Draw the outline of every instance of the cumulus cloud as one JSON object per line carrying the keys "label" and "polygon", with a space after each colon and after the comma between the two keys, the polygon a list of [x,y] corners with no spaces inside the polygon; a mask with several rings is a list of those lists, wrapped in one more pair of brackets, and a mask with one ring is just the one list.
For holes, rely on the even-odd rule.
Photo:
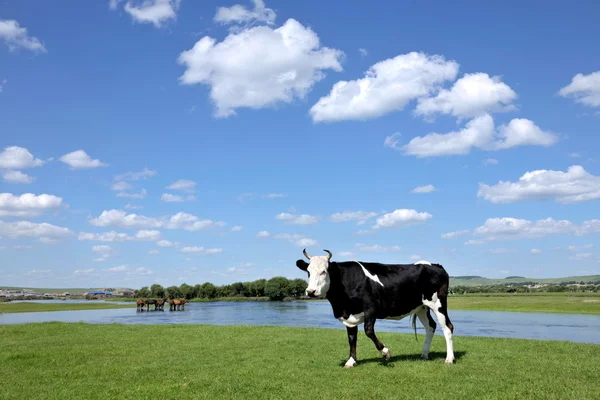
{"label": "cumulus cloud", "polygon": [[351,251],[342,251],[336,254],[339,256],[342,257],[350,257],[354,256],[354,253]]}
{"label": "cumulus cloud", "polygon": [[153,274],[153,271],[147,268],[143,267],[138,267],[138,268],[126,272],[127,275],[134,276],[138,276],[149,275]]}
{"label": "cumulus cloud", "polygon": [[113,272],[124,272],[128,270],[128,269],[126,265],[119,265],[121,266],[117,266],[106,269],[106,271]]}
{"label": "cumulus cloud", "polygon": [[581,165],[574,165],[569,167],[567,171],[539,170],[528,172],[521,176],[517,182],[509,182],[501,181],[495,185],[480,184],[477,196],[494,203],[507,203],[530,200],[541,200],[554,199],[560,203],[567,204],[600,199],[600,177],[590,174]]}
{"label": "cumulus cloud", "polygon": [[195,181],[184,179],[180,179],[167,186],[166,189],[173,190],[189,191],[193,191],[194,190],[196,185],[197,185]]}
{"label": "cumulus cloud", "polygon": [[136,193],[119,192],[116,196],[119,197],[135,199],[144,199],[147,195],[147,190],[145,189],[141,189],[140,192]]}
{"label": "cumulus cloud", "polygon": [[3,180],[10,183],[23,184],[29,184],[33,182],[34,178],[26,174],[19,171],[12,170],[8,170],[3,172]]}
{"label": "cumulus cloud", "polygon": [[563,97],[573,98],[578,103],[591,107],[600,107],[600,70],[586,75],[580,73],[576,74],[572,79],[571,83],[559,90],[559,95]]}
{"label": "cumulus cloud", "polygon": [[144,229],[145,230],[140,230],[136,233],[135,238],[136,240],[143,241],[155,241],[159,239],[160,237],[160,231],[156,230],[152,230]]}
{"label": "cumulus cloud", "polygon": [[213,254],[219,254],[223,252],[223,249],[219,248],[205,248],[202,246],[188,246],[181,248],[179,251],[183,253],[193,253],[206,254],[208,255]]}
{"label": "cumulus cloud", "polygon": [[241,226],[235,225],[237,226],[233,226],[231,229],[232,232],[238,232],[242,230],[244,228]]}
{"label": "cumulus cloud", "polygon": [[216,222],[208,219],[203,219],[191,214],[180,212],[170,217],[163,217],[157,218],[134,214],[128,214],[120,210],[113,209],[103,211],[100,216],[89,221],[91,225],[102,227],[115,227],[145,229],[155,228],[176,229],[182,229],[190,231],[198,231],[218,227],[222,227],[226,223],[219,221]]}
{"label": "cumulus cloud", "polygon": [[298,234],[278,234],[274,236],[275,239],[287,241],[299,247],[308,247],[315,246],[319,243],[317,241],[311,238],[306,235]]}
{"label": "cumulus cloud", "polygon": [[414,137],[409,143],[400,147],[397,142],[394,146],[388,146],[402,151],[404,155],[413,155],[419,158],[454,155],[467,155],[475,148],[488,151],[497,151],[525,145],[550,147],[558,141],[557,136],[552,133],[543,131],[531,121],[526,119],[512,119],[508,125],[501,125],[496,130],[492,116],[485,114],[469,121],[462,130],[444,134],[430,133],[422,137]]}
{"label": "cumulus cloud", "polygon": [[307,214],[303,214],[297,215],[289,213],[281,213],[276,216],[276,219],[284,221],[289,224],[296,225],[312,225],[318,223],[318,218]]}
{"label": "cumulus cloud", "polygon": [[385,214],[377,219],[373,229],[388,228],[407,226],[425,222],[433,217],[432,215],[426,212],[418,212],[412,209],[398,209],[390,213]]}
{"label": "cumulus cloud", "polygon": [[488,158],[483,161],[483,163],[486,165],[497,165],[499,163],[497,159],[492,158]]}
{"label": "cumulus cloud", "polygon": [[156,175],[157,171],[148,169],[149,168],[145,168],[141,171],[135,172],[131,171],[115,176],[114,179],[116,181],[131,181],[146,180],[151,178]]}
{"label": "cumulus cloud", "polygon": [[160,232],[156,230],[139,230],[133,237],[125,233],[120,233],[115,231],[111,231],[102,233],[98,233],[80,232],[78,235],[78,240],[83,241],[115,242],[138,241],[154,241],[160,238]]}
{"label": "cumulus cloud", "polygon": [[46,194],[36,195],[32,193],[26,193],[19,196],[16,196],[11,193],[0,193],[0,217],[23,217],[25,218],[36,217],[48,211],[58,209],[62,203],[62,198],[55,196]]}
{"label": "cumulus cloud", "polygon": [[159,240],[161,241],[157,241],[156,244],[157,246],[166,248],[171,247],[177,246],[176,245],[176,243],[166,240]]}
{"label": "cumulus cloud", "polygon": [[542,252],[542,250],[534,248],[535,249],[531,249],[531,254],[541,254]]}
{"label": "cumulus cloud", "polygon": [[0,39],[4,40],[10,51],[15,51],[19,48],[21,48],[35,52],[47,52],[47,51],[43,43],[37,38],[29,35],[26,28],[21,26],[16,20],[0,20]]}
{"label": "cumulus cloud", "polygon": [[450,114],[460,119],[476,117],[487,113],[513,110],[517,109],[512,103],[517,97],[516,93],[497,76],[491,77],[485,73],[466,74],[460,79],[456,81],[450,90],[443,89],[434,97],[420,98],[415,109],[415,114],[424,116],[429,119],[436,114]]}
{"label": "cumulus cloud", "polygon": [[574,252],[577,252],[582,250],[589,249],[593,248],[595,246],[592,244],[588,244],[584,245],[576,246],[574,245],[568,246],[567,250]]}
{"label": "cumulus cloud", "polygon": [[35,223],[28,221],[6,222],[0,220],[0,236],[5,236],[11,238],[36,237],[43,243],[51,243],[65,238],[71,235],[73,233],[68,228],[56,226],[48,223]]}
{"label": "cumulus cloud", "polygon": [[124,6],[124,11],[130,15],[133,21],[140,23],[149,23],[159,28],[167,22],[171,20],[176,20],[177,16],[177,12],[180,6],[181,0],[110,0],[109,5],[110,9],[114,10],[118,9],[120,3],[126,2]]}
{"label": "cumulus cloud", "polygon": [[271,9],[266,7],[264,0],[252,0],[254,7],[251,11],[242,5],[236,5],[229,7],[219,7],[214,18],[215,22],[225,25],[230,24],[241,24],[248,25],[252,23],[262,23],[268,25],[273,25],[277,14]]}
{"label": "cumulus cloud", "polygon": [[430,193],[436,190],[436,189],[433,185],[429,184],[430,185],[421,186],[417,187],[412,190],[411,189],[411,193],[419,194],[423,194]]}
{"label": "cumulus cloud", "polygon": [[573,256],[569,257],[572,260],[581,261],[586,260],[593,257],[593,254],[591,253],[578,253]]}
{"label": "cumulus cloud", "polygon": [[268,26],[258,26],[232,33],[221,42],[208,36],[201,38],[192,48],[181,53],[177,61],[186,68],[179,81],[184,85],[203,84],[210,86],[210,96],[216,107],[215,113],[216,117],[227,117],[235,114],[238,108],[258,109],[291,102],[296,98],[304,99],[315,84],[324,78],[326,70],[342,71],[341,62],[343,55],[342,51],[321,46],[317,34],[294,19],[288,19],[281,27],[274,29]]}
{"label": "cumulus cloud", "polygon": [[373,253],[378,252],[376,253],[383,252],[398,252],[402,250],[403,249],[399,246],[383,246],[376,244],[372,245],[368,245],[363,243],[356,243],[354,248],[358,251],[363,252],[369,252]]}
{"label": "cumulus cloud", "polygon": [[577,224],[567,220],[555,220],[550,218],[534,221],[505,217],[503,218],[490,218],[486,220],[485,224],[475,229],[472,233],[475,238],[466,242],[469,245],[476,245],[488,242],[507,240],[516,240],[532,238],[540,238],[556,234],[564,234],[578,236],[600,233],[600,220],[596,219],[592,220],[587,220],[580,224]]}
{"label": "cumulus cloud", "polygon": [[265,238],[270,236],[270,233],[267,231],[260,231],[259,233],[258,231],[257,237],[260,238]]}
{"label": "cumulus cloud", "polygon": [[374,212],[358,211],[344,211],[344,212],[332,214],[329,218],[331,222],[339,223],[344,222],[353,221],[357,221],[357,225],[361,225],[365,223],[369,219],[378,215]]}
{"label": "cumulus cloud", "polygon": [[183,202],[184,200],[184,198],[183,197],[179,195],[175,195],[167,193],[163,193],[161,197],[161,201],[166,202]]}
{"label": "cumulus cloud", "polygon": [[4,169],[13,170],[29,168],[40,166],[44,163],[42,160],[36,158],[25,148],[17,146],[7,146],[0,154],[0,169]]}
{"label": "cumulus cloud", "polygon": [[123,181],[117,181],[111,185],[110,189],[114,191],[120,191],[129,190],[133,188],[133,186],[127,182]]}
{"label": "cumulus cloud", "polygon": [[456,231],[443,234],[440,236],[444,239],[450,239],[464,235],[469,233],[471,231],[467,230],[459,230],[461,231]]}
{"label": "cumulus cloud", "polygon": [[73,169],[85,169],[102,167],[109,166],[106,164],[97,159],[92,159],[85,151],[80,149],[64,155],[59,158],[59,160],[68,165]]}
{"label": "cumulus cloud", "polygon": [[403,110],[410,101],[430,94],[445,82],[454,80],[458,72],[459,65],[453,61],[446,61],[443,56],[412,52],[376,63],[367,70],[364,78],[351,81],[340,81],[335,84],[328,95],[319,99],[317,103],[311,108],[310,113],[314,122],[350,120],[364,120],[379,117],[390,112]]}
{"label": "cumulus cloud", "polygon": [[40,277],[45,277],[52,274],[52,270],[48,269],[42,270],[35,269],[27,272],[26,273],[27,276]]}

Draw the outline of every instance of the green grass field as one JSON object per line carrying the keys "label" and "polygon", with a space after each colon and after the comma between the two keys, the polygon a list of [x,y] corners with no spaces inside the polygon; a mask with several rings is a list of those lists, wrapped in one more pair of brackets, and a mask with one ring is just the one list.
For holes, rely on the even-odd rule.
{"label": "green grass field", "polygon": [[82,310],[112,309],[117,308],[130,308],[135,307],[135,304],[126,305],[99,303],[49,303],[9,302],[0,304],[0,313],[34,312],[59,311]]}
{"label": "green grass field", "polygon": [[445,345],[441,335],[435,335],[432,347],[432,360],[422,362],[419,357],[424,336],[420,335],[418,344],[413,335],[381,332],[379,337],[392,351],[390,362],[384,362],[370,341],[360,330],[358,345],[358,365],[352,369],[342,369],[349,353],[345,329],[323,329],[268,327],[181,325],[102,325],[46,323],[38,324],[0,326],[0,363],[2,370],[1,399],[228,399],[397,399],[401,398],[546,399],[597,399],[600,392],[600,346],[559,342],[467,337],[455,337],[456,365],[444,365]]}

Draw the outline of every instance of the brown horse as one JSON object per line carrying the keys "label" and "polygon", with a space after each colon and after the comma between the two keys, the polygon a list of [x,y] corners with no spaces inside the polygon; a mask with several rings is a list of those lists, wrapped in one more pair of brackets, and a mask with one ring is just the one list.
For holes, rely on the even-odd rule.
{"label": "brown horse", "polygon": [[164,310],[164,306],[166,299],[158,299],[156,303],[156,308],[161,311]]}
{"label": "brown horse", "polygon": [[136,302],[137,310],[139,310],[143,311],[143,306],[144,308],[145,303],[143,299],[137,299]]}
{"label": "brown horse", "polygon": [[170,299],[169,302],[170,307],[170,311],[183,310],[184,310],[185,304],[185,303],[189,303],[189,300],[185,299]]}

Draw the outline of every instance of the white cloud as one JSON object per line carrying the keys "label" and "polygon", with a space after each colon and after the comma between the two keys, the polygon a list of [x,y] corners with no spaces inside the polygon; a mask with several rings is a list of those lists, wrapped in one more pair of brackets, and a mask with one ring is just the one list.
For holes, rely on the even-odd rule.
{"label": "white cloud", "polygon": [[51,274],[52,274],[52,270],[48,269],[42,270],[38,270],[34,269],[27,272],[26,273],[27,276],[41,277],[45,277]]}
{"label": "white cloud", "polygon": [[419,99],[414,113],[429,118],[437,113],[450,114],[460,119],[465,118],[471,118],[493,112],[507,111],[517,109],[512,103],[517,97],[516,93],[497,76],[491,77],[485,73],[466,74],[460,79],[456,81],[450,90],[443,89],[434,97],[423,98]]}
{"label": "white cloud", "polygon": [[176,245],[177,244],[167,240],[161,240],[156,242],[156,245],[160,247],[172,247]]}
{"label": "white cloud", "polygon": [[87,275],[91,274],[96,271],[95,270],[94,268],[88,268],[90,269],[78,270],[74,270],[73,273],[75,275]]}
{"label": "white cloud", "polygon": [[219,248],[205,248],[202,246],[188,246],[181,248],[179,251],[183,253],[191,253],[210,254],[219,254],[223,252],[223,249]]}
{"label": "white cloud", "polygon": [[0,246],[0,250],[22,250],[34,248],[30,245],[12,245],[10,246]]}
{"label": "white cloud", "polygon": [[256,109],[275,106],[282,103],[290,103],[296,98],[304,99],[316,83],[324,78],[324,71],[331,69],[338,71],[342,70],[340,63],[343,57],[343,51],[320,46],[318,35],[293,19],[288,19],[285,24],[276,29],[266,26],[258,26],[228,35],[222,42],[217,43],[216,39],[206,36],[201,39],[190,49],[181,53],[177,61],[187,68],[180,78],[180,82],[187,85],[204,84],[211,86],[210,96],[216,107],[215,116],[220,117],[235,115],[237,108],[249,108]]}
{"label": "white cloud", "polygon": [[108,211],[107,210],[103,211],[99,217],[90,220],[89,223],[94,226],[103,227],[111,227],[109,226],[128,228],[136,228],[141,229],[162,227],[164,224],[156,218],[148,217],[142,215],[132,214],[127,214],[122,211],[113,209]]}
{"label": "white cloud", "polygon": [[121,266],[117,266],[110,268],[106,269],[106,271],[115,272],[123,272],[128,270],[127,266],[125,265],[119,265]]}
{"label": "white cloud", "polygon": [[263,23],[267,25],[273,25],[277,14],[271,9],[266,7],[263,0],[252,0],[254,7],[252,11],[241,5],[235,5],[231,7],[219,7],[214,18],[215,22],[223,24],[243,24],[247,25],[254,22]]}
{"label": "white cloud", "polygon": [[565,234],[579,236],[600,233],[600,220],[598,219],[584,221],[582,224],[576,224],[567,220],[555,220],[551,218],[535,221],[505,217],[503,218],[490,218],[486,220],[485,224],[475,229],[472,234],[478,239],[468,240],[465,244],[472,245],[476,245],[494,241],[527,239],[530,238],[540,238],[555,234]]}
{"label": "white cloud", "polygon": [[350,257],[354,256],[354,253],[351,251],[342,251],[337,254],[337,255],[341,257]]}
{"label": "white cloud", "polygon": [[260,238],[265,238],[270,236],[270,233],[267,231],[260,231],[259,233],[258,231],[257,237]]}
{"label": "white cloud", "polygon": [[368,55],[368,50],[363,48],[359,48],[358,50],[360,54],[360,55],[364,57]]}
{"label": "white cloud", "polygon": [[431,56],[423,53],[412,52],[379,62],[370,67],[363,78],[352,81],[340,81],[335,84],[329,94],[321,99],[311,108],[310,113],[314,122],[350,120],[364,120],[379,117],[390,112],[403,110],[410,101],[430,94],[446,81],[454,80],[458,72],[459,65],[453,61],[446,61],[442,56],[436,55]]}
{"label": "white cloud", "polygon": [[411,192],[411,193],[420,194],[430,193],[437,190],[433,185],[429,184],[430,185],[421,186],[414,188]]}
{"label": "white cloud", "polygon": [[17,146],[7,146],[0,154],[0,169],[6,169],[13,170],[29,168],[40,166],[44,163],[42,160],[36,158],[25,148]]}
{"label": "white cloud", "polygon": [[133,270],[127,272],[127,275],[135,276],[138,275],[149,275],[153,274],[153,271],[144,267],[140,267]]}
{"label": "white cloud", "polygon": [[276,219],[280,220],[285,221],[290,224],[297,225],[312,225],[318,223],[318,218],[307,214],[296,215],[289,213],[281,213],[276,215]]}
{"label": "white cloud", "polygon": [[143,170],[138,172],[134,172],[130,171],[123,174],[118,175],[114,177],[114,181],[131,181],[146,180],[156,175],[157,171],[148,169],[149,168],[144,168]]}
{"label": "white cloud", "polygon": [[572,153],[571,154],[570,152],[569,157],[575,158],[579,158],[582,156],[579,153],[575,152]]}
{"label": "white cloud", "polygon": [[475,118],[469,121],[464,128],[459,131],[445,134],[430,133],[422,137],[415,137],[407,144],[401,147],[396,146],[387,146],[400,150],[406,155],[413,155],[420,158],[453,155],[467,155],[475,148],[490,151],[497,151],[519,146],[531,145],[548,147],[556,143],[558,139],[554,134],[543,131],[531,121],[526,119],[512,119],[508,125],[501,125],[496,130],[492,116],[486,114]]}
{"label": "white cloud", "polygon": [[541,254],[542,252],[542,250],[534,248],[535,249],[531,249],[531,254]]}
{"label": "white cloud", "polygon": [[[132,18],[134,22],[145,23],[152,23],[156,28],[160,28],[166,22],[170,20],[176,20],[177,16],[177,11],[182,0],[142,0],[144,1],[127,0],[124,9]],[[113,10],[117,10],[119,3],[126,1],[124,0],[110,0],[109,7]]]}
{"label": "white cloud", "polygon": [[196,184],[196,182],[191,180],[184,179],[180,179],[167,186],[166,189],[173,190],[180,190],[188,192],[193,192],[195,188]]}
{"label": "white cloud", "polygon": [[124,233],[119,233],[115,231],[110,231],[103,233],[94,233],[80,232],[78,235],[78,240],[83,241],[89,241],[112,242],[122,242],[132,240],[134,239],[132,237]]}
{"label": "white cloud", "polygon": [[399,246],[382,246],[377,244],[373,245],[368,245],[361,243],[356,243],[354,248],[358,251],[363,252],[398,252],[402,250],[403,249]]}
{"label": "white cloud", "polygon": [[416,260],[414,261],[421,260],[421,256],[419,255],[412,255],[408,258],[411,260]]}
{"label": "white cloud", "polygon": [[344,222],[353,221],[357,221],[357,225],[361,225],[365,223],[369,219],[378,215],[374,212],[358,211],[344,211],[344,212],[332,214],[329,218],[331,222],[339,223]]}
{"label": "white cloud", "polygon": [[571,97],[577,102],[584,105],[592,107],[600,107],[600,70],[586,75],[579,73],[574,76],[570,84],[560,89],[559,95],[565,97]]}
{"label": "white cloud", "polygon": [[486,165],[497,165],[499,163],[497,159],[492,158],[488,158],[483,161],[483,163]]}
{"label": "white cloud", "polygon": [[122,191],[129,190],[133,188],[133,186],[127,182],[123,181],[117,181],[111,185],[110,189],[114,191]]}
{"label": "white cloud", "polygon": [[6,78],[5,80],[4,78],[0,83],[0,93],[3,92],[3,89],[7,82]]}
{"label": "white cloud", "polygon": [[299,247],[308,247],[315,246],[319,243],[317,241],[311,238],[306,235],[298,234],[278,234],[273,237],[279,240],[284,240],[289,242]]}
{"label": "white cloud", "polygon": [[68,165],[73,169],[81,169],[102,167],[109,166],[97,159],[93,159],[83,150],[77,150],[70,153],[64,155],[59,158],[59,160]]}
{"label": "white cloud", "polygon": [[285,196],[285,194],[274,193],[270,193],[265,196],[265,197],[269,199],[280,198],[286,197]]}
{"label": "white cloud", "polygon": [[432,215],[426,212],[420,212],[410,209],[398,209],[390,213],[389,213],[377,218],[376,223],[372,229],[389,228],[414,225],[415,224],[422,223],[432,218]]}
{"label": "white cloud", "polygon": [[19,171],[13,170],[3,171],[3,177],[4,181],[11,183],[25,184],[29,184],[33,182],[34,178],[26,174]]}
{"label": "white cloud", "polygon": [[142,209],[144,207],[140,205],[127,204],[124,208],[127,209],[134,210],[138,209]]}
{"label": "white cloud", "polygon": [[153,250],[151,250],[147,253],[153,255],[161,253],[160,252],[160,251],[155,249]]}
{"label": "white cloud", "polygon": [[160,237],[160,231],[156,230],[150,230],[144,229],[146,230],[141,230],[136,233],[135,238],[136,240],[145,241],[155,241],[159,239]]}
{"label": "white cloud", "polygon": [[23,48],[35,52],[47,52],[47,51],[44,45],[38,38],[28,35],[27,28],[21,27],[19,23],[15,20],[0,20],[0,39],[3,39],[10,51],[14,51],[19,48]]}
{"label": "white cloud", "polygon": [[579,251],[592,248],[595,246],[592,244],[585,244],[587,245],[576,246],[572,245],[567,248],[570,251],[576,252]]}
{"label": "white cloud", "polygon": [[168,202],[183,202],[184,200],[184,198],[182,196],[170,194],[168,193],[163,193],[161,197],[161,201]]}
{"label": "white cloud", "polygon": [[488,252],[492,254],[507,254],[516,252],[516,250],[515,249],[505,248],[493,248],[488,250]]}
{"label": "white cloud", "polygon": [[594,256],[593,255],[592,253],[579,253],[572,256],[570,258],[571,260],[582,261],[590,258]]}
{"label": "white cloud", "polygon": [[112,250],[112,249],[110,246],[106,245],[97,245],[92,247],[92,251],[99,254],[110,254]]}
{"label": "white cloud", "polygon": [[450,233],[443,234],[440,236],[444,239],[450,239],[467,234],[471,231],[468,230],[459,230],[461,231],[448,232]]}
{"label": "white cloud", "polygon": [[386,137],[384,141],[384,147],[386,147],[394,149],[398,148],[399,142],[400,144],[401,133],[396,132],[390,136]]}
{"label": "white cloud", "polygon": [[140,189],[142,190],[138,193],[132,193],[120,192],[115,196],[119,197],[135,199],[144,199],[147,195],[147,190],[145,189]]}
{"label": "white cloud", "polygon": [[16,196],[11,193],[0,193],[0,217],[23,217],[28,218],[38,216],[45,212],[58,209],[62,203],[62,198],[55,196],[46,194],[36,195],[32,193],[26,193],[19,196]]}
{"label": "white cloud", "polygon": [[477,196],[494,203],[509,203],[518,201],[556,199],[559,203],[567,204],[600,199],[600,177],[590,174],[581,165],[574,165],[569,167],[567,171],[539,170],[528,172],[521,176],[517,182],[509,182],[501,181],[497,184],[491,186],[480,183]]}
{"label": "white cloud", "polygon": [[233,226],[231,229],[232,232],[238,232],[242,230],[244,228],[241,226]]}
{"label": "white cloud", "polygon": [[224,223],[219,221],[217,222],[207,219],[202,220],[198,217],[194,215],[180,212],[170,217],[170,219],[164,222],[164,227],[168,229],[182,229],[190,231],[196,231],[208,229],[216,227],[221,227],[225,225]]}

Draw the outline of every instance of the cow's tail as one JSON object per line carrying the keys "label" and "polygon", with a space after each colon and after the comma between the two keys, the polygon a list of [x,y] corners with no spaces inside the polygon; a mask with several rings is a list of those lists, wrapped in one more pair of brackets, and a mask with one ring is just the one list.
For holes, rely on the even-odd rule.
{"label": "cow's tail", "polygon": [[416,341],[418,342],[418,339],[416,329],[416,320],[417,316],[418,315],[414,314],[412,316],[412,325],[414,330],[415,336]]}

